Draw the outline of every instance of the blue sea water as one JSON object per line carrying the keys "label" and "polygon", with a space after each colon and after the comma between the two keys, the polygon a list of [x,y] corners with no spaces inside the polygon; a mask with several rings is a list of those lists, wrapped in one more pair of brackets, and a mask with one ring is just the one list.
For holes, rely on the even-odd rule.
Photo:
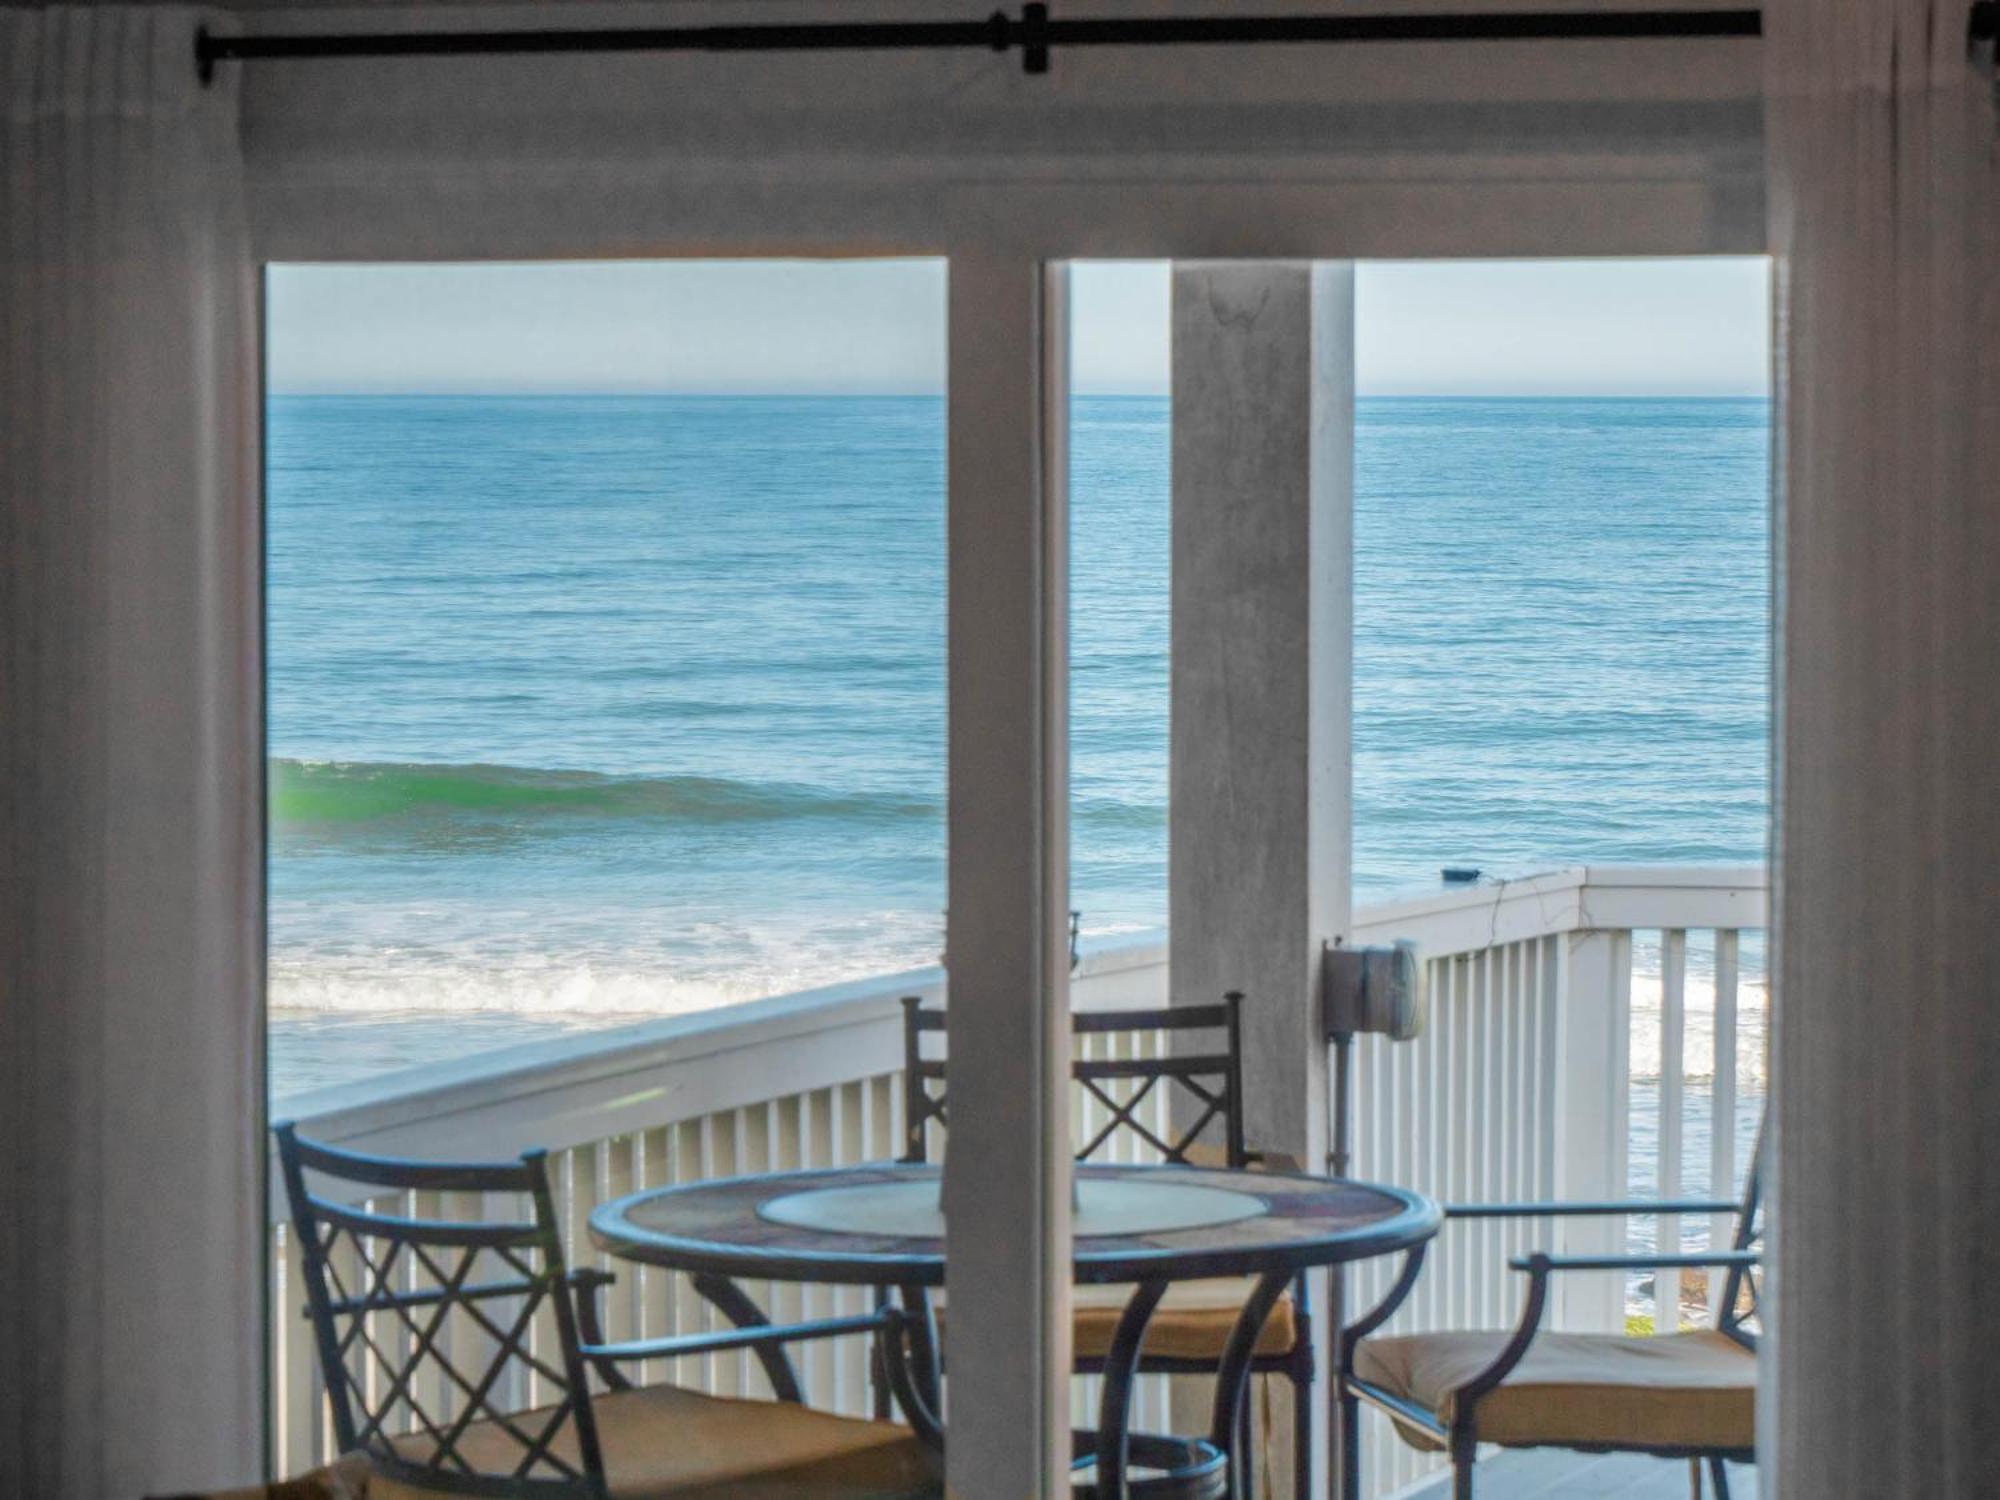
{"label": "blue sea water", "polygon": [[[928,398],[276,398],[269,408],[272,1086],[277,1094],[566,1029],[671,1012],[935,961],[944,905],[944,412]],[[1764,855],[1768,765],[1768,407],[1762,400],[1363,400],[1358,417],[1355,598],[1355,857],[1358,900],[1434,885],[1445,863],[1506,875],[1591,860],[1755,861]],[[1151,928],[1165,921],[1169,412],[1161,398],[1079,398],[1072,413],[1074,899],[1087,933]]]}

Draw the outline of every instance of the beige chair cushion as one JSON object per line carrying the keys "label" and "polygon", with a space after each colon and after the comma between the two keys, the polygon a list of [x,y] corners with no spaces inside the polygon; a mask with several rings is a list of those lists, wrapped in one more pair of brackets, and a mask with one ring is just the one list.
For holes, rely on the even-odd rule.
{"label": "beige chair cushion", "polygon": [[[598,1396],[592,1402],[611,1495],[617,1500],[915,1500],[942,1495],[941,1481],[929,1451],[903,1426],[836,1416],[792,1403],[712,1397],[670,1386],[655,1386]],[[470,1427],[458,1449],[476,1469],[510,1472],[524,1451],[516,1441],[489,1422]],[[368,1482],[365,1500],[432,1500],[434,1492],[374,1474]],[[566,1424],[554,1450],[568,1463],[579,1464],[574,1425]],[[429,1452],[427,1440],[401,1439],[397,1446],[421,1461]],[[524,1431],[538,1432],[533,1412],[517,1420]]]}
{"label": "beige chair cushion", "polygon": [[362,1500],[368,1479],[366,1459],[358,1454],[351,1454],[331,1465],[316,1469],[291,1479],[261,1485],[159,1498],[163,1500]]}
{"label": "beige chair cushion", "polygon": [[[1219,1361],[1243,1305],[1256,1287],[1256,1277],[1195,1280],[1171,1283],[1148,1324],[1143,1349],[1144,1355]],[[1116,1328],[1133,1289],[1123,1285],[1086,1285],[1073,1288],[1073,1351],[1078,1358],[1100,1359],[1109,1353]],[[1292,1350],[1296,1337],[1293,1297],[1288,1290],[1274,1306],[1256,1342],[1256,1355],[1279,1355]]]}
{"label": "beige chair cushion", "polygon": [[[1483,1441],[1516,1446],[1586,1444],[1636,1448],[1750,1448],[1754,1445],[1756,1361],[1752,1353],[1719,1332],[1708,1330],[1655,1337],[1540,1332],[1504,1383],[1476,1402],[1477,1435]],[[1495,1360],[1512,1334],[1481,1331],[1367,1339],[1355,1350],[1355,1372],[1361,1379],[1431,1412],[1448,1428],[1457,1416],[1457,1390]],[[1429,1450],[1440,1446],[1429,1434],[1399,1423],[1406,1441]]]}
{"label": "beige chair cushion", "polygon": [[[1219,1361],[1242,1306],[1256,1286],[1256,1277],[1189,1280],[1170,1284],[1148,1325],[1142,1353],[1150,1356]],[[1077,1286],[1073,1288],[1073,1353],[1077,1359],[1100,1359],[1108,1355],[1118,1322],[1134,1288],[1127,1284]],[[1287,1292],[1275,1304],[1254,1347],[1257,1355],[1279,1355],[1292,1350],[1297,1334],[1292,1293]],[[941,1338],[948,1322],[948,1307],[940,1300],[935,1309]]]}

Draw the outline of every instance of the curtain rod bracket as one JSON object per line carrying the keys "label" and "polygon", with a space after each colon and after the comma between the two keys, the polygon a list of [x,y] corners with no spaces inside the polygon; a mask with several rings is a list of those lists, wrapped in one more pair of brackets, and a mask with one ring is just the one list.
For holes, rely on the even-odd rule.
{"label": "curtain rod bracket", "polygon": [[1049,72],[1048,5],[1037,0],[1023,5],[1019,31],[1019,38],[1023,54],[1023,73],[1029,75],[1045,75]]}
{"label": "curtain rod bracket", "polygon": [[1034,75],[1046,74],[1049,69],[1048,10],[1046,3],[1028,3],[1023,5],[1021,19],[1017,22],[1003,11],[995,10],[988,19],[989,48],[994,52],[1004,54],[1018,45],[1023,51],[1023,73]]}

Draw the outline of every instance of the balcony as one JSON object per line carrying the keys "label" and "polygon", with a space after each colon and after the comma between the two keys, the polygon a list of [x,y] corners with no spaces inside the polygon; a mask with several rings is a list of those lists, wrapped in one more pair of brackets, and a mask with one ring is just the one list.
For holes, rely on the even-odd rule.
{"label": "balcony", "polygon": [[[1733,1197],[1763,1091],[1765,871],[1761,867],[1589,866],[1385,903],[1356,912],[1354,942],[1416,941],[1427,967],[1430,1022],[1413,1043],[1363,1038],[1355,1055],[1355,1176],[1393,1181],[1451,1201],[1655,1195],[1661,1182],[1688,1193]],[[902,1125],[900,996],[942,997],[943,973],[929,968],[511,1050],[282,1100],[277,1108],[317,1139],[397,1156],[490,1157],[546,1146],[575,1265],[601,1263],[582,1228],[596,1203],[648,1186],[753,1171],[856,1163],[895,1155]],[[1520,1293],[1506,1260],[1540,1245],[1577,1253],[1683,1238],[1705,1246],[1722,1226],[1638,1220],[1628,1224],[1463,1221],[1448,1226],[1393,1331],[1511,1324]],[[297,1472],[332,1455],[316,1363],[291,1276],[273,1185],[272,1448],[282,1472]],[[1667,1329],[1702,1316],[1706,1284],[1628,1284],[1619,1276],[1572,1278],[1550,1322],[1576,1330]],[[1085,948],[1071,983],[1077,1009],[1144,1009],[1167,1004],[1167,942],[1160,934]],[[710,1329],[712,1311],[679,1276],[609,1264],[620,1274],[607,1305],[613,1339]],[[850,1340],[817,1346],[799,1362],[808,1401],[842,1412],[865,1412],[871,1397],[864,1346]],[[1367,1418],[1365,1493],[1385,1496],[1420,1484],[1438,1467]],[[762,1394],[762,1377],[747,1354],[692,1357],[645,1374],[720,1394]],[[861,1311],[864,1289],[751,1287],[779,1320]],[[1139,1416],[1164,1426],[1170,1397],[1165,1376],[1143,1381]],[[1519,1466],[1520,1494],[1543,1493],[1556,1469]],[[1365,1267],[1354,1277],[1357,1298],[1384,1290],[1386,1267]],[[1078,1420],[1089,1421],[1096,1392],[1077,1380]],[[1095,1111],[1079,1103],[1072,1133],[1091,1131]],[[1493,1468],[1494,1494],[1505,1494],[1510,1460]]]}

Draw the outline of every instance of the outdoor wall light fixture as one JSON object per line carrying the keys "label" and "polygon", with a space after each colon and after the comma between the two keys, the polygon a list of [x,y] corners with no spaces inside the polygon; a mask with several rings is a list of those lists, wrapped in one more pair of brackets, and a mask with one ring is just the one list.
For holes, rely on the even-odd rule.
{"label": "outdoor wall light fixture", "polygon": [[1352,1048],[1356,1034],[1378,1034],[1392,1041],[1410,1041],[1422,1032],[1427,1012],[1423,964],[1414,943],[1400,940],[1392,945],[1356,948],[1328,942],[1322,949],[1321,999],[1324,1034],[1334,1050],[1335,1073],[1332,1089],[1332,1149],[1327,1160],[1334,1176],[1345,1176],[1351,1163],[1352,1079]]}

